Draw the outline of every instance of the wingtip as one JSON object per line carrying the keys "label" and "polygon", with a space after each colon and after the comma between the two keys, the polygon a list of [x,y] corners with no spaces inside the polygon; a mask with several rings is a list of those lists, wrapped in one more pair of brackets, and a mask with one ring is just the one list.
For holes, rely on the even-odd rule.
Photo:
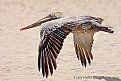
{"label": "wingtip", "polygon": [[84,64],[85,69],[87,65],[84,63]]}
{"label": "wingtip", "polygon": [[39,73],[40,72],[40,68],[38,68]]}
{"label": "wingtip", "polygon": [[40,73],[40,64],[38,60],[38,70]]}
{"label": "wingtip", "polygon": [[48,75],[46,75],[46,78],[48,78]]}
{"label": "wingtip", "polygon": [[53,72],[51,72],[51,77],[53,74]]}
{"label": "wingtip", "polygon": [[53,68],[56,70],[57,69],[57,65]]}
{"label": "wingtip", "polygon": [[43,79],[45,75],[43,73]]}
{"label": "wingtip", "polygon": [[91,65],[91,62],[89,62],[89,65]]}
{"label": "wingtip", "polygon": [[85,67],[86,69],[86,64]]}

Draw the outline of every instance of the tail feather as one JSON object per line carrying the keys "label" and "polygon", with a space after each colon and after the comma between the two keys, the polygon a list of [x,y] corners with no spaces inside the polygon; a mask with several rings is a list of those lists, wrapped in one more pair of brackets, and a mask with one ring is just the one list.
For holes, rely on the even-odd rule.
{"label": "tail feather", "polygon": [[113,33],[114,31],[107,27],[99,27],[99,30],[102,31],[110,33]]}

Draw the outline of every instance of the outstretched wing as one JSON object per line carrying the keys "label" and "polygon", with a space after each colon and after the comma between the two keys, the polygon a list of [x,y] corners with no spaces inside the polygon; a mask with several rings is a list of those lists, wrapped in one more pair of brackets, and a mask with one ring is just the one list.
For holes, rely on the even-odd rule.
{"label": "outstretched wing", "polygon": [[89,33],[73,33],[74,43],[75,49],[77,56],[77,58],[81,60],[82,66],[85,65],[86,68],[87,63],[87,59],[89,64],[91,63],[91,59],[93,59],[92,52],[91,54],[91,49],[93,42],[93,34],[95,34],[91,32]]}
{"label": "outstretched wing", "polygon": [[72,30],[67,27],[63,26],[59,27],[52,25],[51,27],[49,26],[50,27],[45,27],[45,29],[41,30],[41,41],[39,47],[38,63],[38,68],[40,72],[40,66],[42,69],[43,78],[46,74],[46,77],[48,77],[49,71],[49,69],[52,76],[53,72],[53,67],[55,70],[57,66],[56,61],[56,59],[63,45],[64,40],[66,37],[71,31]]}

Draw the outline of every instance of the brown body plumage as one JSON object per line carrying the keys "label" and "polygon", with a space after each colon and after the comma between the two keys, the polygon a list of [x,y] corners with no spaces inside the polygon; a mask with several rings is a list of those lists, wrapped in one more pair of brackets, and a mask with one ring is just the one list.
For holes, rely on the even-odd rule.
{"label": "brown body plumage", "polygon": [[[82,66],[84,65],[86,68],[87,62],[90,64],[92,59],[93,59],[93,56],[91,52],[91,49],[93,41],[93,36],[95,32],[102,31],[110,33],[113,33],[113,31],[107,27],[101,25],[101,24],[103,20],[104,19],[100,18],[89,16],[76,16],[78,17],[73,17],[59,18],[61,19],[56,18],[56,21],[54,18],[52,21],[46,22],[41,25],[40,38],[39,52],[38,59],[38,68],[40,72],[40,66],[42,69],[43,78],[46,75],[47,78],[50,70],[51,76],[53,73],[53,69],[55,69],[57,68],[56,59],[57,58],[59,53],[62,48],[64,40],[69,33],[73,33],[74,43],[76,53],[77,57],[77,58],[81,60]],[[37,24],[35,23],[34,23],[35,25]],[[27,30],[29,28],[28,26]]]}

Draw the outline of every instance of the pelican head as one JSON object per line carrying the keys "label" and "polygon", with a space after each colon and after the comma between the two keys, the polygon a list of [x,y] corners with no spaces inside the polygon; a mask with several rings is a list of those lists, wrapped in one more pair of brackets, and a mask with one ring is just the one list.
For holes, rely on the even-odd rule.
{"label": "pelican head", "polygon": [[65,17],[63,16],[65,15],[61,12],[55,12],[53,13],[52,13],[43,18],[36,22],[30,25],[20,29],[20,31],[32,28],[36,27],[42,24],[43,23],[53,20],[61,18]]}

